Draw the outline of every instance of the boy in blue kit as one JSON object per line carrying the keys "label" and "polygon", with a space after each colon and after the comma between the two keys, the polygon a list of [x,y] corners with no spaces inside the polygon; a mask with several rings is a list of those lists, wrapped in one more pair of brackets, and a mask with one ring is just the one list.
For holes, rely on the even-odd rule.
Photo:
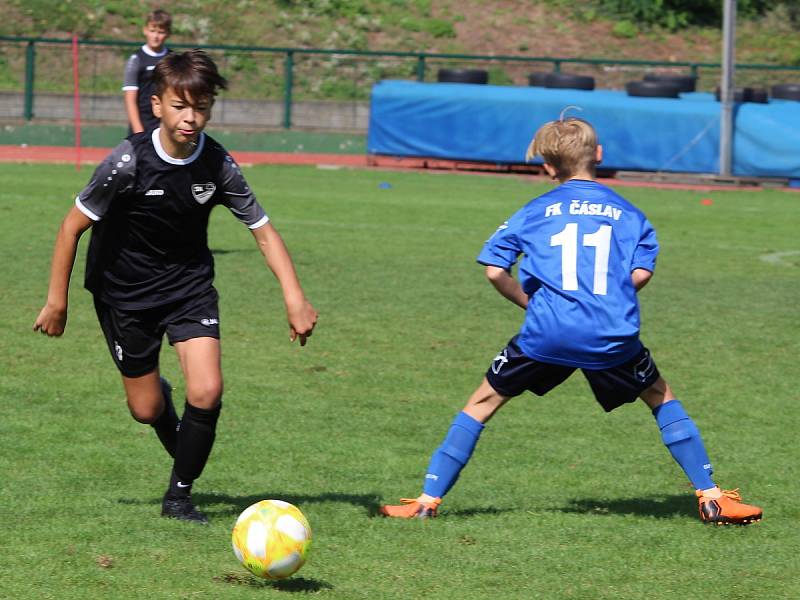
{"label": "boy in blue kit", "polygon": [[[603,156],[593,127],[584,120],[569,118],[544,124],[528,147],[527,159],[542,155],[547,173],[563,184],[528,203],[495,231],[477,258],[486,268],[486,275],[500,294],[527,311],[521,330],[493,360],[483,381],[454,420],[441,446],[432,455],[420,497],[401,500],[402,504],[381,506],[381,513],[387,517],[424,518],[436,516],[441,500],[453,486],[473,452],[485,423],[510,399],[528,391],[543,396],[580,368],[598,401],[607,412],[641,398],[652,411],[665,445],[695,487],[702,521],[720,524],[748,524],[762,519],[762,509],[741,503],[738,491],[721,491],[711,479],[712,469],[698,429],[674,395],[639,338],[639,308],[636,293],[649,281],[654,271],[658,247],[655,232],[643,213],[609,188],[594,181],[596,166]],[[520,259],[518,280],[512,277],[511,268]]]}
{"label": "boy in blue kit", "polygon": [[[316,323],[317,313],[304,295],[286,247],[231,156],[204,132],[217,92],[227,86],[213,61],[202,51],[194,50],[180,54],[169,54],[154,68],[153,110],[161,125],[152,131],[135,134],[122,141],[97,168],[90,183],[81,191],[59,229],[54,250],[47,301],[35,321],[34,329],[50,336],[62,336],[66,324],[69,281],[80,236],[92,226],[92,234],[87,256],[85,287],[93,293],[96,312],[112,358],[121,374],[130,412],[135,420],[151,425],[174,462],[160,512],[164,517],[206,524],[206,516],[195,508],[191,498],[192,485],[200,477],[213,446],[223,391],[218,296],[213,284],[214,262],[206,240],[209,217],[214,206],[223,205],[249,230],[282,289],[291,340],[305,344]],[[164,334],[176,351],[185,381],[186,402],[180,422],[172,403],[170,384],[160,377],[159,356]]]}

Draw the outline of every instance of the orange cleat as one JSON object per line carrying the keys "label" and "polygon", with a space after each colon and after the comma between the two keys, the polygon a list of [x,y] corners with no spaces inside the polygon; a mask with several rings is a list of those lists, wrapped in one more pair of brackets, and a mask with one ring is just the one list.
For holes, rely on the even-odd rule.
{"label": "orange cleat", "polygon": [[387,517],[411,519],[414,518],[423,519],[432,518],[437,516],[437,508],[441,502],[441,498],[436,498],[421,500],[422,497],[413,499],[407,498],[400,498],[401,505],[384,505],[380,507],[379,511],[382,515]]}
{"label": "orange cleat", "polygon": [[696,494],[699,500],[699,509],[700,517],[703,522],[719,525],[736,524],[745,525],[762,520],[763,510],[759,507],[742,503],[738,488],[733,490],[721,490],[722,496],[718,498],[714,498],[704,495],[702,490],[697,490]]}

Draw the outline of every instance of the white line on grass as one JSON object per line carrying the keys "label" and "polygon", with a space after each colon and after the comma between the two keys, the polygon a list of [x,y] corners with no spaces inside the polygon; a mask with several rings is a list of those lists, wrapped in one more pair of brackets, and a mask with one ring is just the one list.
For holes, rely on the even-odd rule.
{"label": "white line on grass", "polygon": [[783,259],[787,257],[800,255],[800,250],[796,250],[794,251],[789,251],[779,252],[762,255],[759,258],[763,261],[775,265],[787,267],[794,267],[796,265]]}

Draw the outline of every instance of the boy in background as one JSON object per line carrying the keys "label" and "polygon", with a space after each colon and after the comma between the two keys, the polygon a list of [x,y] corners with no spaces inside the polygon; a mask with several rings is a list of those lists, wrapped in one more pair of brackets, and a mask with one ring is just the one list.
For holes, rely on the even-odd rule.
{"label": "boy in background", "polygon": [[[485,265],[487,277],[500,294],[526,311],[522,329],[493,360],[482,382],[453,422],[441,446],[432,454],[424,482],[423,493],[415,499],[401,499],[402,504],[381,506],[383,516],[407,518],[431,518],[471,456],[486,422],[510,399],[528,390],[542,396],[566,380],[577,368],[582,370],[597,400],[606,412],[641,398],[650,409],[661,432],[662,441],[695,487],[701,521],[719,524],[747,524],[762,519],[762,509],[741,503],[738,491],[722,491],[711,478],[712,468],[698,429],[664,379],[639,338],[640,319],[637,292],[652,278],[658,249],[655,232],[643,213],[612,190],[594,181],[596,166],[603,156],[594,129],[585,120],[564,118],[542,125],[528,148],[527,159],[542,155],[547,173],[563,185],[529,202],[500,227],[486,243],[477,261]],[[510,271],[521,256],[518,281]]]}
{"label": "boy in background", "polygon": [[171,15],[165,10],[154,10],[146,16],[143,31],[146,43],[129,57],[125,67],[123,85],[125,109],[129,125],[129,134],[150,131],[158,126],[159,120],[154,116],[151,105],[151,98],[153,94],[152,75],[155,65],[170,51],[164,45],[171,32]]}
{"label": "boy in background", "polygon": [[[121,374],[130,412],[135,420],[151,425],[174,462],[162,506],[162,516],[204,524],[208,520],[191,502],[192,485],[201,474],[212,449],[223,389],[218,299],[213,283],[214,263],[206,238],[211,208],[221,204],[230,210],[250,231],[282,289],[291,340],[305,344],[316,323],[317,313],[304,295],[288,251],[231,156],[219,144],[203,133],[218,90],[227,87],[214,62],[202,51],[194,50],[180,54],[170,53],[155,67],[153,107],[161,126],[149,132],[135,134],[121,142],[99,166],[62,223],[56,239],[47,300],[35,322],[34,329],[50,336],[62,336],[66,324],[69,281],[80,236],[92,226],[84,286],[93,293],[96,312],[112,358]],[[159,355],[164,333],[176,351],[185,381],[186,403],[180,422],[171,402],[171,387],[159,374]]]}

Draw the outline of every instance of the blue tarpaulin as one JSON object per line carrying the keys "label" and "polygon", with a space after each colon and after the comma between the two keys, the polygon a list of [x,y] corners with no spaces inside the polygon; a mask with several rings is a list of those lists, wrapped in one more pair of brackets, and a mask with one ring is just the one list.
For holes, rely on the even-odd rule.
{"label": "blue tarpaulin", "polygon": [[[683,93],[680,99],[630,97],[623,91],[557,89],[400,81],[383,81],[373,86],[368,137],[368,153],[383,155],[477,161],[504,164],[523,164],[527,147],[537,128],[544,122],[557,119],[566,106],[579,106],[582,110],[571,110],[566,114],[586,119],[594,125],[604,149],[603,166],[608,169],[702,173],[717,173],[719,169],[719,137],[720,105],[710,93]],[[736,106],[732,164],[734,175],[800,178],[800,102],[773,100],[768,104],[745,103]]]}

